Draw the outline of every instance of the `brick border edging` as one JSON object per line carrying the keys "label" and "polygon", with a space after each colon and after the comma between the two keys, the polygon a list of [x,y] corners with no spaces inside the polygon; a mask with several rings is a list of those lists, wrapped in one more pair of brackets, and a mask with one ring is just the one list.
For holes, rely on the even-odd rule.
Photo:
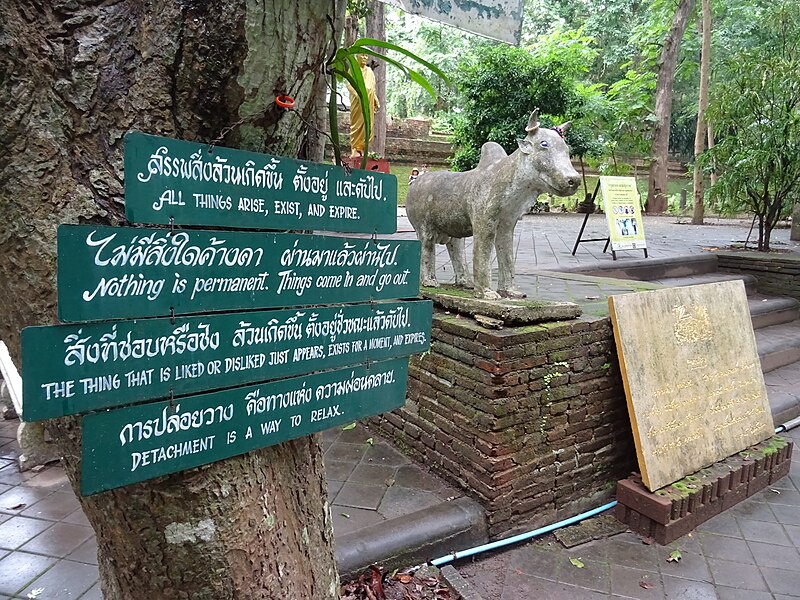
{"label": "brick border edging", "polygon": [[773,483],[790,472],[793,442],[777,435],[769,439],[686,477],[678,482],[652,492],[645,488],[639,475],[635,474],[618,482],[615,515],[634,532],[653,539],[661,545],[665,545],[690,532],[699,525]]}

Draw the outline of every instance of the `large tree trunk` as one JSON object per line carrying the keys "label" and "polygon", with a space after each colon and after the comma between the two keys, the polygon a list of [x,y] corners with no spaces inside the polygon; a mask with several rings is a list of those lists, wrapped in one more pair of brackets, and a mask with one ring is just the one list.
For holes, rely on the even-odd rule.
{"label": "large tree trunk", "polygon": [[670,30],[667,34],[659,61],[655,105],[656,124],[654,129],[646,209],[648,213],[664,213],[667,208],[667,175],[670,127],[674,77],[681,43],[689,17],[695,5],[695,0],[680,0]]}
{"label": "large tree trunk", "polygon": [[[124,219],[122,158],[124,133],[132,129],[192,140],[214,141],[225,128],[242,120],[219,144],[291,156],[299,155],[306,128],[298,116],[279,109],[273,100],[279,93],[295,97],[300,115],[310,121],[325,84],[321,68],[333,33],[326,17],[336,18],[337,3],[308,0],[226,0],[143,2],[136,0],[66,0],[0,2],[0,220],[4,225],[0,236],[0,338],[9,343],[14,358],[19,361],[19,330],[26,325],[55,323],[55,234],[58,223],[121,223]],[[88,518],[97,533],[99,569],[106,599],[209,599],[253,598],[336,599],[337,581],[321,451],[316,435],[186,472],[80,499]],[[81,449],[80,419],[64,418],[47,424],[63,449],[65,467],[74,488],[78,489]]]}
{"label": "large tree trunk", "polygon": [[[376,82],[376,93],[379,104],[379,108],[374,116],[372,124],[375,136],[369,150],[381,156],[385,156],[387,122],[386,101],[386,63],[378,60],[374,70]],[[365,36],[372,39],[385,40],[385,20],[384,3],[379,0],[371,0],[370,9],[366,17],[365,30]],[[378,52],[385,55],[385,51],[381,48],[374,48]]]}
{"label": "large tree trunk", "polygon": [[790,239],[794,241],[800,241],[800,202],[796,202],[794,206],[792,214],[791,228],[790,235]]}
{"label": "large tree trunk", "polygon": [[694,206],[692,224],[704,224],[704,196],[703,173],[698,161],[705,148],[704,143],[709,132],[705,122],[705,116],[708,105],[708,93],[710,70],[711,22],[711,13],[710,0],[701,0],[702,10],[702,22],[701,26],[702,40],[698,110],[694,150],[695,162],[693,178],[694,188]]}

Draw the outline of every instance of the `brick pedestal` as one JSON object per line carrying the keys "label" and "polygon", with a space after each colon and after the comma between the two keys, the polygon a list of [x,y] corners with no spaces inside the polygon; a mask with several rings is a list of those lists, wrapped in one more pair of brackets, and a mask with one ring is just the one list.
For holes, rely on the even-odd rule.
{"label": "brick pedestal", "polygon": [[788,474],[791,464],[792,442],[779,436],[774,437],[715,464],[664,488],[651,492],[646,489],[638,475],[633,475],[617,483],[617,498],[616,515],[618,519],[629,526],[632,531],[653,539],[660,544],[667,544],[688,533],[703,522],[724,511]]}
{"label": "brick pedestal", "polygon": [[416,458],[483,505],[492,537],[547,523],[593,508],[611,497],[616,481],[635,466],[635,453],[609,319],[573,320],[495,330],[485,329],[470,318],[437,312],[433,320],[431,353],[411,360],[407,404],[401,409],[374,419],[381,431]]}

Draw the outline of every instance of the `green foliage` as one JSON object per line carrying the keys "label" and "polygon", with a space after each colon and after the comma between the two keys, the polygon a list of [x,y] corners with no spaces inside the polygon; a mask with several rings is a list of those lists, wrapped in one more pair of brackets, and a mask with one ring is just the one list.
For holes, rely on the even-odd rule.
{"label": "green foliage", "polygon": [[446,81],[446,76],[439,68],[406,49],[386,41],[368,38],[359,38],[352,46],[339,48],[327,65],[331,78],[331,90],[329,102],[329,124],[336,163],[342,165],[342,160],[339,140],[337,114],[337,86],[340,79],[347,81],[355,91],[359,99],[364,120],[365,138],[363,158],[361,168],[365,168],[368,157],[368,146],[372,125],[372,116],[369,110],[363,112],[363,107],[369,106],[368,94],[357,58],[358,55],[365,55],[374,57],[396,67],[409,79],[427,91],[432,97],[436,98],[436,92],[427,78],[392,57],[381,54],[368,46],[371,46],[397,52],[423,66]]}
{"label": "green foliage", "polygon": [[718,138],[716,146],[701,157],[701,163],[707,170],[715,166],[718,172],[717,184],[709,191],[723,211],[734,212],[745,207],[758,216],[759,228],[758,250],[768,251],[771,231],[780,219],[788,215],[794,202],[800,199],[800,17],[792,2],[784,0],[775,4],[755,3],[760,18],[743,31],[738,50],[723,58],[718,65],[717,83],[712,88],[708,117],[714,125]]}
{"label": "green foliage", "polygon": [[[515,150],[517,137],[523,131],[532,110],[540,107],[542,124],[548,126],[563,118],[580,117],[582,108],[596,90],[579,86],[596,54],[588,39],[577,30],[544,36],[530,49],[498,45],[481,47],[459,65],[455,79],[462,98],[463,112],[457,116],[454,132],[454,140],[458,149],[452,165],[458,170],[470,169],[477,163],[481,145],[487,141],[497,142],[508,152]],[[576,128],[574,140],[583,144],[582,151],[588,152],[590,133]]]}

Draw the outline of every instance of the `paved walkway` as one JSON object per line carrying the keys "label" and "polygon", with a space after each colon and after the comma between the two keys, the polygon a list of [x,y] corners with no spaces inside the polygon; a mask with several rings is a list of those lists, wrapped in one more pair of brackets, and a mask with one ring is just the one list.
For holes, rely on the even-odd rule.
{"label": "paved walkway", "polygon": [[[800,597],[800,453],[794,452],[789,476],[702,525],[694,532],[677,540],[668,546],[646,545],[634,534],[625,533],[566,549],[551,536],[473,561],[466,560],[455,566],[459,573],[487,600],[599,600],[609,598],[631,598],[652,600],[787,600]],[[800,427],[785,434],[800,445]],[[681,558],[676,562],[667,560],[673,550],[679,550]],[[578,559],[584,566],[580,568],[570,559]]]}
{"label": "paved walkway", "polygon": [[[613,593],[623,597],[753,599],[770,598],[769,592],[800,596],[800,468],[796,454],[791,479],[781,480],[778,493],[765,491],[709,523],[695,536],[678,540],[684,556],[680,564],[665,563],[663,550],[643,545],[632,535],[619,536],[567,552],[545,540],[458,568],[476,584],[483,580],[485,600],[605,597]],[[25,598],[39,589],[38,599],[101,599],[98,585],[94,536],[60,467],[51,465],[38,472],[19,473],[16,464],[16,421],[0,422],[0,599]],[[350,430],[332,430],[322,434],[336,537],[355,535],[391,520],[450,501],[462,495],[416,465],[378,437],[360,427]],[[547,214],[524,218],[517,229],[516,248],[520,284],[532,297],[579,300],[589,315],[603,310],[606,295],[633,289],[628,282],[597,283],[578,275],[562,276],[551,271],[611,264],[611,256],[602,252],[602,243],[582,244],[575,257],[570,254],[583,216],[566,214]],[[731,222],[701,227],[675,224],[674,217],[647,217],[644,222],[651,258],[666,258],[699,253],[745,239],[749,223]],[[776,385],[800,390],[800,372],[789,369],[774,376]],[[781,228],[774,233],[774,247],[800,250],[800,244],[788,241],[789,231]],[[602,216],[593,215],[584,237],[601,237],[606,227]],[[397,237],[415,238],[405,217],[399,217]],[[443,246],[438,260],[443,282],[451,271]],[[642,253],[619,253],[619,261],[642,258]],[[582,557],[585,569],[572,568],[569,557]],[[646,577],[655,587],[638,585]]]}

